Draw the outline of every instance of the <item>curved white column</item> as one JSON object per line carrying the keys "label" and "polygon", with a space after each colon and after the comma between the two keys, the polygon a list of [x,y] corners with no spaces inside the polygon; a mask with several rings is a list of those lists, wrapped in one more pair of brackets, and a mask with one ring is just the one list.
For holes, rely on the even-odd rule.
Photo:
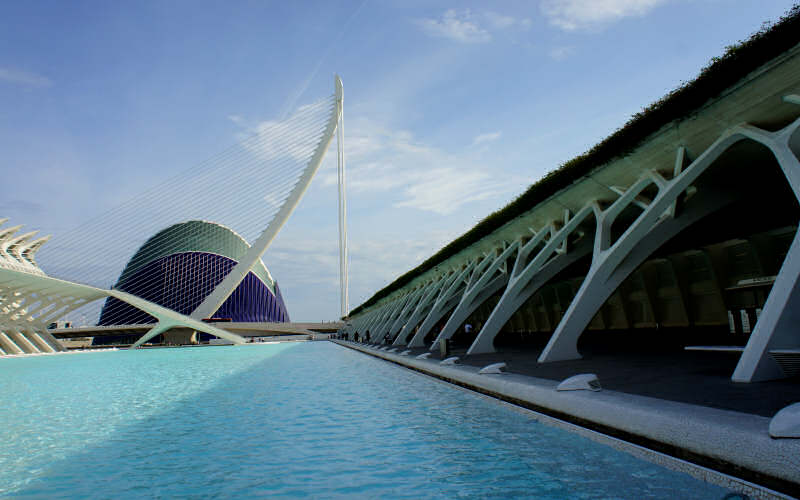
{"label": "curved white column", "polygon": [[463,322],[482,304],[508,283],[509,275],[506,262],[519,250],[519,241],[515,241],[496,257],[489,255],[483,260],[489,265],[479,265],[475,272],[476,279],[471,281],[467,286],[461,299],[441,331],[437,336],[429,349],[435,350],[441,340],[451,338]]}
{"label": "curved white column", "polygon": [[[441,278],[436,282],[429,286],[426,292],[419,302],[411,315],[394,340],[393,345],[397,346],[401,345],[405,345],[404,342],[409,335],[411,330],[415,328],[423,318],[429,312],[430,308],[443,287],[448,281],[447,276]],[[409,337],[408,341],[412,340]]]}
{"label": "curved white column", "polygon": [[525,303],[532,296],[559,273],[578,260],[591,254],[592,245],[589,239],[582,241],[567,252],[556,256],[538,266],[534,263],[535,259],[524,266],[525,260],[518,257],[507,288],[500,300],[481,329],[467,352],[467,355],[494,352],[494,340],[510,319]]}
{"label": "curved white column", "polygon": [[23,352],[28,354],[32,353],[36,353],[40,352],[38,348],[31,343],[31,341],[24,336],[20,331],[14,330],[6,330],[5,332],[8,336]]}
{"label": "curved white column", "polygon": [[478,261],[471,261],[464,269],[459,272],[455,273],[449,286],[444,287],[435,302],[430,311],[423,321],[416,333],[408,344],[408,347],[420,347],[424,345],[424,339],[430,331],[448,311],[456,306],[468,281],[470,274]]}
{"label": "curved white column", "polygon": [[[734,382],[754,382],[786,377],[770,354],[771,349],[800,349],[800,332],[797,327],[800,323],[800,229],[792,243],[770,292],[759,319],[751,335],[732,377]],[[741,130],[744,135],[768,147],[775,157],[799,203],[800,203],[800,143],[800,118],[782,130],[772,133],[752,127],[746,127]]]}
{"label": "curved white column", "polygon": [[316,148],[308,164],[284,203],[265,229],[255,241],[247,252],[227,275],[190,315],[194,319],[198,320],[211,317],[227,299],[250,271],[258,262],[298,204],[310,184],[313,177],[319,168],[326,152],[331,143],[342,113],[343,89],[341,80],[336,75],[335,84],[336,107],[329,118],[325,131]]}
{"label": "curved white column", "polygon": [[388,333],[389,326],[397,319],[400,313],[410,299],[413,294],[413,292],[401,297],[389,304],[389,311],[384,320],[376,325],[373,334],[374,337],[381,342],[386,334]]}
{"label": "curved white column", "polygon": [[36,348],[40,352],[49,353],[56,352],[47,342],[43,340],[37,332],[30,330],[22,332],[26,337]]}
{"label": "curved white column", "polygon": [[23,354],[24,352],[14,341],[10,339],[6,333],[0,330],[0,346],[6,354]]}
{"label": "curved white column", "polygon": [[421,287],[413,292],[411,296],[395,320],[387,331],[393,343],[395,336],[404,325],[408,318],[413,312],[424,294],[426,287]]}
{"label": "curved white column", "polygon": [[[674,217],[672,208],[680,196],[727,150],[736,143],[747,138],[738,126],[724,135],[716,141],[700,156],[669,182],[654,171],[645,175],[599,216],[592,265],[583,283],[539,358],[539,362],[547,362],[581,358],[576,346],[578,339],[600,307],[623,280],[658,247],[697,220],[732,201],[732,193],[705,192],[694,194],[679,217]],[[618,215],[628,206],[636,202],[638,196],[646,188],[655,183],[659,193],[617,241],[611,242],[611,226]]]}

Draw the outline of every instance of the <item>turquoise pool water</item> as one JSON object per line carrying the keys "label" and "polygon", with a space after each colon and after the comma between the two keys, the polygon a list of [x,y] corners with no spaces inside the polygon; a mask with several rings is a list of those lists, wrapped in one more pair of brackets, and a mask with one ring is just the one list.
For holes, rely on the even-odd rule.
{"label": "turquoise pool water", "polygon": [[245,498],[249,497],[322,498],[685,498],[722,499],[727,491],[652,464],[571,433],[535,422],[525,413],[328,342],[142,350],[0,359],[0,494],[24,498]]}

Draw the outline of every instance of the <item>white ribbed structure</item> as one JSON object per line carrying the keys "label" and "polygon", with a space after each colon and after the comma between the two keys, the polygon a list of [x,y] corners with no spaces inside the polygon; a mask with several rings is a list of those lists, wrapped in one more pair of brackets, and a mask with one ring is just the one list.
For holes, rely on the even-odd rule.
{"label": "white ribbed structure", "polygon": [[[135,343],[134,347],[176,326],[205,332],[238,344],[244,342],[241,337],[199,321],[213,315],[252,269],[275,285],[260,258],[295,209],[320,166],[340,122],[342,109],[342,83],[336,76],[334,96],[300,108],[284,121],[260,123],[253,135],[213,158],[121,204],[103,216],[55,238],[39,256],[43,266],[62,279],[46,276],[33,257],[49,237],[34,239],[35,232],[17,235],[20,225],[0,230],[0,354],[48,352],[64,349],[46,330],[48,324],[60,320],[86,319],[86,323],[96,323],[104,298],[113,297],[147,313],[157,321],[155,327]],[[178,251],[210,251],[192,246],[195,239],[203,245],[223,249],[238,248],[234,266],[210,294],[202,298],[201,286],[189,286],[186,302],[200,303],[190,315],[182,314],[118,289],[114,286],[134,253],[144,263]],[[150,237],[169,226],[184,232],[204,228],[205,234],[179,234],[142,246]],[[216,224],[177,224],[188,220],[212,221]],[[235,232],[214,230],[222,225],[235,228]]]}

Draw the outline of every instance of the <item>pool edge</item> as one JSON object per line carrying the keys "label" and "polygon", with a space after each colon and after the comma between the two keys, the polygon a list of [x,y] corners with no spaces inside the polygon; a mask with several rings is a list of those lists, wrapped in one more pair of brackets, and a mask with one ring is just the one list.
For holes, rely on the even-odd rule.
{"label": "pool edge", "polygon": [[[566,393],[553,391],[557,382],[516,374],[478,375],[477,368],[463,365],[442,366],[435,360],[419,360],[349,342],[333,340],[336,344],[401,366],[475,392],[519,406],[572,426],[587,430],[728,478],[747,494],[768,498],[800,497],[800,473],[791,474],[791,470],[800,471],[800,467],[791,465],[800,455],[800,440],[772,440],[767,434],[768,419],[764,417],[615,392],[606,390],[596,393],[577,391]],[[746,437],[742,446],[732,446],[730,441]],[[748,445],[753,455],[735,453]],[[731,482],[712,481],[722,486],[731,487]],[[678,421],[686,412],[692,417],[691,422],[684,415],[683,422]]]}

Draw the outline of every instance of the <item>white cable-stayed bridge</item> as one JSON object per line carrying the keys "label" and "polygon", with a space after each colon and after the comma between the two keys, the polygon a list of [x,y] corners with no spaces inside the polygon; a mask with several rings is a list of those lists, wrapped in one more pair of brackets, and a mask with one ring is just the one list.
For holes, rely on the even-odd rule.
{"label": "white cable-stayed bridge", "polygon": [[346,202],[342,121],[343,87],[337,75],[333,95],[296,109],[288,118],[261,123],[252,135],[209,159],[139,194],[96,218],[54,237],[35,238],[37,234],[21,231],[21,226],[0,226],[0,354],[51,352],[63,349],[48,331],[48,326],[74,326],[90,335],[93,330],[122,330],[136,324],[136,347],[171,329],[187,329],[226,339],[237,344],[246,342],[242,336],[219,326],[229,323],[282,323],[290,320],[277,283],[261,259],[308,189],[335,135],[338,139],[341,315],[347,312]]}

